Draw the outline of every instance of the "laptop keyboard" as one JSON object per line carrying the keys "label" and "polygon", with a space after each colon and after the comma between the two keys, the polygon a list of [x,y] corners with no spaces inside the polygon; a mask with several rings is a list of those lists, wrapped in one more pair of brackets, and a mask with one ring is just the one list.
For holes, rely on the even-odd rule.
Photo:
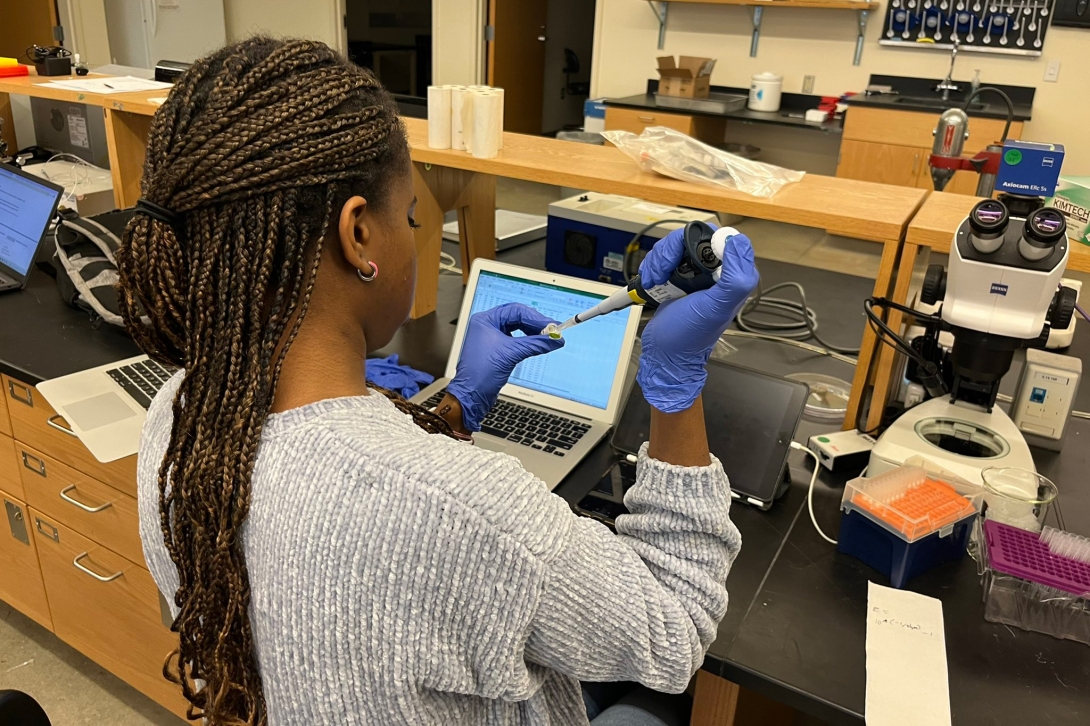
{"label": "laptop keyboard", "polygon": [[[486,416],[482,424],[481,432],[505,440],[562,457],[586,434],[591,426],[586,422],[550,413],[509,401],[500,400]],[[432,396],[422,405],[430,410],[438,405],[446,393],[445,388]]]}
{"label": "laptop keyboard", "polygon": [[153,398],[177,369],[172,367],[168,368],[152,360],[148,360],[107,370],[106,373],[116,382],[143,408],[148,409]]}

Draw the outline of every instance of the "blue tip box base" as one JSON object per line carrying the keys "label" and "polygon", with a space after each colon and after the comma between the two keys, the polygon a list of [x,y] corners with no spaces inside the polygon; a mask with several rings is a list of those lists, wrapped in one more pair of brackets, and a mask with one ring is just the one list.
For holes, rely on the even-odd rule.
{"label": "blue tip box base", "polygon": [[839,552],[855,557],[888,577],[892,587],[900,589],[913,578],[946,561],[961,559],[966,553],[966,549],[976,515],[969,516],[954,524],[952,531],[944,537],[937,531],[910,543],[859,512],[848,510],[842,516],[837,548]]}

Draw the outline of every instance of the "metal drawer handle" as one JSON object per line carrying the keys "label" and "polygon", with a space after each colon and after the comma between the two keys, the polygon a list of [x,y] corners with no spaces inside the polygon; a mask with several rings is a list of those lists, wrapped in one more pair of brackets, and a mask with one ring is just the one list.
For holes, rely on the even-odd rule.
{"label": "metal drawer handle", "polygon": [[644,122],[651,123],[649,122],[654,122],[655,118],[654,116],[647,116],[639,115],[637,117],[639,121]]}
{"label": "metal drawer handle", "polygon": [[[30,388],[21,384],[20,384],[13,380],[8,380],[8,386],[10,394],[13,399],[31,407],[34,407],[33,395]],[[18,388],[25,392],[25,397],[16,392],[16,388]]]}
{"label": "metal drawer handle", "polygon": [[60,414],[55,414],[47,419],[47,425],[72,437],[78,438],[74,431],[66,426],[66,422]]}
{"label": "metal drawer handle", "polygon": [[75,557],[72,564],[78,569],[86,574],[103,583],[107,583],[117,579],[123,575],[123,571],[119,571],[109,577],[100,575],[86,567],[80,564],[80,560],[89,556],[89,552],[83,552]]}
{"label": "metal drawer handle", "polygon": [[60,498],[86,512],[91,513],[98,513],[112,506],[113,502],[108,502],[96,507],[90,507],[69,496],[68,492],[76,491],[77,485],[71,485],[63,489],[59,494]]}
{"label": "metal drawer handle", "polygon": [[[39,458],[29,454],[25,451],[21,451],[21,457],[25,468],[43,477],[47,477],[45,463]],[[30,460],[35,461],[35,465],[31,465]]]}

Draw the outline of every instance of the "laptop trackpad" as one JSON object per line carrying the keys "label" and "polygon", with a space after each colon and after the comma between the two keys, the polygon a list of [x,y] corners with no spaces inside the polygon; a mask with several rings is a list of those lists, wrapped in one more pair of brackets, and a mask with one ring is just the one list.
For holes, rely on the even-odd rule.
{"label": "laptop trackpad", "polygon": [[484,438],[475,440],[475,444],[480,447],[489,450],[502,453],[507,451],[508,447],[502,442]]}
{"label": "laptop trackpad", "polygon": [[137,415],[116,393],[109,392],[79,401],[64,407],[65,416],[78,428],[85,431],[89,431],[127,419]]}

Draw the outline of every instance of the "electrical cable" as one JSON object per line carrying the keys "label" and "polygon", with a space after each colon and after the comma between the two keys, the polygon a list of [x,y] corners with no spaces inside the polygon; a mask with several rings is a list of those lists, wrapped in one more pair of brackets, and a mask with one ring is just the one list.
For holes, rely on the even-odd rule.
{"label": "electrical cable", "polygon": [[813,525],[818,534],[827,542],[834,545],[838,544],[838,541],[826,535],[818,524],[814,513],[813,504],[813,494],[815,483],[821,468],[820,461],[817,455],[811,450],[799,443],[792,441],[790,445],[791,448],[804,452],[814,459],[814,467],[811,479],[809,483],[807,495],[807,504],[810,518]]}
{"label": "electrical cable", "polygon": [[455,258],[451,254],[441,251],[440,254],[440,271],[459,275],[463,274],[462,268],[458,267]]}
{"label": "electrical cable", "polygon": [[641,249],[640,242],[641,238],[648,232],[655,228],[665,224],[677,224],[684,225],[688,224],[691,220],[672,219],[663,219],[651,223],[645,226],[635,233],[625,248],[622,269],[622,273],[626,283],[631,281],[638,273],[638,266],[634,272],[630,267],[630,263],[636,252]]}
{"label": "electrical cable", "polygon": [[864,310],[879,339],[891,346],[899,349],[914,360],[925,365],[931,363],[925,358],[882,320],[873,310],[873,305],[877,303],[884,306],[888,301],[880,300],[873,298],[867,298],[864,302]]}
{"label": "electrical cable", "polygon": [[[808,305],[805,290],[798,282],[782,282],[765,289],[759,285],[756,295],[750,298],[736,317],[736,323],[741,330],[753,333],[769,333],[782,339],[803,340],[813,338],[823,348],[831,353],[837,353],[853,355],[860,352],[860,348],[850,348],[833,345],[822,339],[817,333],[818,325],[816,312]],[[801,301],[772,297],[768,297],[770,293],[787,288],[795,289]],[[759,322],[746,317],[755,313],[760,313],[784,318],[788,322]]]}
{"label": "electrical cable", "polygon": [[742,330],[727,329],[723,335],[752,339],[756,339],[785,344],[812,352],[816,354],[827,356],[852,366],[858,365],[858,359],[801,341],[774,335],[762,333],[755,333]]}
{"label": "electrical cable", "polygon": [[1086,320],[1090,323],[1090,315],[1086,314],[1088,313],[1076,303],[1075,306],[1075,310]]}

